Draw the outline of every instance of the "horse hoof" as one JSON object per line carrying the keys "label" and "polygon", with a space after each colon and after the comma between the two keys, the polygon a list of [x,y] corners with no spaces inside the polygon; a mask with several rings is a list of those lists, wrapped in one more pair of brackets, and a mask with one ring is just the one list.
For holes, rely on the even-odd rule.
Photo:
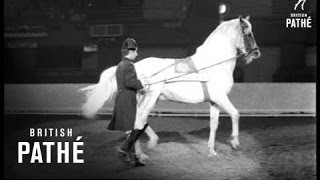
{"label": "horse hoof", "polygon": [[239,147],[240,145],[238,141],[233,139],[232,141],[231,139],[231,147],[235,150],[239,149]]}
{"label": "horse hoof", "polygon": [[154,149],[158,144],[159,139],[158,138],[154,140],[149,140],[147,144],[147,148],[150,149]]}
{"label": "horse hoof", "polygon": [[210,151],[208,155],[209,157],[213,157],[217,156],[217,153],[214,151]]}
{"label": "horse hoof", "polygon": [[209,147],[209,152],[208,156],[211,157],[217,156],[217,154],[215,150],[215,148],[211,147]]}
{"label": "horse hoof", "polygon": [[96,115],[92,114],[84,114],[86,113],[82,114],[82,116],[86,119],[91,120],[95,120],[96,119]]}
{"label": "horse hoof", "polygon": [[237,150],[238,149],[240,144],[238,140],[234,138],[230,138],[228,141],[230,145],[232,148],[232,149]]}
{"label": "horse hoof", "polygon": [[143,153],[142,154],[138,154],[138,156],[140,160],[145,162],[146,161],[149,159],[149,156]]}
{"label": "horse hoof", "polygon": [[232,149],[235,150],[239,150],[240,148],[239,147],[241,146],[237,145],[231,145]]}

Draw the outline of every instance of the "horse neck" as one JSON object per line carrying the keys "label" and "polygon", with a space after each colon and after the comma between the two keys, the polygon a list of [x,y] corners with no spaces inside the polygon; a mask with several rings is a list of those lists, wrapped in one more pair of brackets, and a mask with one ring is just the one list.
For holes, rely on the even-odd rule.
{"label": "horse neck", "polygon": [[[235,57],[236,57],[237,52],[236,47],[239,39],[236,33],[238,32],[234,31],[234,32],[230,31],[224,31],[224,29],[217,29],[216,31],[211,34],[208,38],[202,45],[198,47],[196,53],[190,57],[193,59],[194,63],[197,68],[200,68],[217,64],[219,64],[213,67],[216,68],[222,68],[227,70],[226,72],[234,73],[233,72],[235,67],[236,61],[236,59],[231,59]],[[235,34],[231,37],[230,34]]]}
{"label": "horse neck", "polygon": [[225,81],[233,82],[233,74],[236,64],[237,45],[239,47],[240,34],[239,36],[240,30],[240,26],[234,21],[219,27],[213,32],[209,36],[203,44],[197,48],[197,50],[195,54],[191,56],[195,66],[197,69],[212,66],[204,71],[209,75],[209,77],[214,79],[219,78],[223,79]]}

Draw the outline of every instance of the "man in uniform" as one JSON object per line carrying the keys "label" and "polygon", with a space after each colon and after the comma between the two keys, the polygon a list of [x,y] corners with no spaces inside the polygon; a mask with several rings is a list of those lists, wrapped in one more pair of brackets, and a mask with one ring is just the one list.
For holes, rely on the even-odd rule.
{"label": "man in uniform", "polygon": [[136,93],[138,92],[142,94],[146,93],[141,81],[137,77],[136,71],[133,63],[138,55],[137,50],[139,49],[135,40],[131,38],[128,38],[123,42],[121,51],[122,55],[122,60],[118,65],[116,71],[116,78],[118,90],[115,100],[114,110],[112,120],[109,125],[108,130],[116,130],[125,131],[129,134],[124,144],[120,147],[118,151],[125,159],[127,161],[133,166],[143,166],[146,164],[144,162],[140,161],[135,152],[135,143],[143,133],[146,128],[147,128],[148,124],[147,124],[141,129],[134,129],[134,126],[136,114],[136,108],[137,104]]}

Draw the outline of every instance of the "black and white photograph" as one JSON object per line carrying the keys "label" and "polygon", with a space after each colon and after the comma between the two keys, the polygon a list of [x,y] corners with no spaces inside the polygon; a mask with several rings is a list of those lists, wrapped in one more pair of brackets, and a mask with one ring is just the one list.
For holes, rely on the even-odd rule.
{"label": "black and white photograph", "polygon": [[4,0],[4,128],[3,151],[4,179],[85,179],[214,180],[317,180],[317,133],[316,88],[317,74],[317,0]]}

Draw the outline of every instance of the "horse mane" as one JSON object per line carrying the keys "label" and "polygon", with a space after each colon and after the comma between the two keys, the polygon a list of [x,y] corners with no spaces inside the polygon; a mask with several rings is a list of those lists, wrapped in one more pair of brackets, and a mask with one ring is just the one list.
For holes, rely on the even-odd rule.
{"label": "horse mane", "polygon": [[[240,25],[239,24],[239,20],[237,17],[236,19],[228,20],[230,21],[225,21],[218,25],[218,26],[213,32],[213,33],[222,32],[226,34],[233,33],[229,31],[233,31],[238,28],[236,26]],[[234,28],[229,28],[232,27]]]}
{"label": "horse mane", "polygon": [[221,45],[229,42],[233,39],[237,39],[240,32],[240,23],[238,18],[237,18],[222,22],[221,24],[217,26],[213,32],[211,32],[211,33],[201,45],[197,47],[195,54],[193,54],[193,58],[198,59],[207,59],[212,54],[213,50],[217,49],[221,49]]}

